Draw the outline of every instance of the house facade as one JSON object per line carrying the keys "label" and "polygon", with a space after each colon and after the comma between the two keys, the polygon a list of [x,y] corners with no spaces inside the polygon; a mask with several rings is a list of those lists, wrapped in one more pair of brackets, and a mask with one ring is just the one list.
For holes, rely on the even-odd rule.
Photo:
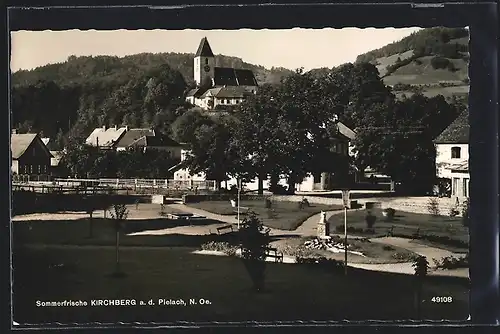
{"label": "house facade", "polygon": [[215,57],[206,37],[201,40],[194,58],[194,80],[196,87],[191,90],[187,93],[186,101],[205,110],[211,110],[219,106],[233,106],[242,102],[246,97],[257,93],[258,84],[252,70],[221,67],[216,67]]}
{"label": "house facade", "polygon": [[27,175],[31,177],[44,175],[45,176],[50,174],[51,160],[53,157],[46,146],[43,142],[38,134],[29,133],[27,134],[23,134],[11,133],[11,153],[12,159],[11,170],[13,175]]}
{"label": "house facade", "polygon": [[469,133],[468,110],[457,117],[434,141],[436,148],[436,174],[441,183],[451,190],[451,197],[464,198],[469,196],[469,180],[470,178],[468,169],[469,153]]}

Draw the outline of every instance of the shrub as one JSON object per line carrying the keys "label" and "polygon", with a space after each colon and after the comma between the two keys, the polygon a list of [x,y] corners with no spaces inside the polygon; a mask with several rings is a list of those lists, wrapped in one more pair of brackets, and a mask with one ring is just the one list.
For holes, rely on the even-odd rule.
{"label": "shrub", "polygon": [[440,215],[439,202],[437,198],[432,198],[431,196],[428,201],[427,208],[428,212],[433,216],[438,216]]}
{"label": "shrub", "polygon": [[388,208],[383,210],[384,214],[385,212],[386,219],[387,221],[391,221],[393,220],[395,216],[396,210],[392,208]]}
{"label": "shrub", "polygon": [[439,269],[447,269],[468,268],[469,266],[469,254],[467,253],[466,255],[462,257],[457,257],[459,258],[452,256],[444,257],[440,260],[438,260],[434,259],[434,263],[436,268]]}
{"label": "shrub", "polygon": [[322,256],[313,255],[313,256],[304,257],[298,256],[295,258],[297,264],[310,265],[316,267],[327,269],[339,269],[344,267],[344,262],[333,259],[328,259]]}
{"label": "shrub", "polygon": [[462,204],[462,222],[463,226],[468,227],[469,227],[470,220],[469,213],[470,203],[469,199],[466,199]]}
{"label": "shrub", "polygon": [[367,214],[367,217],[366,215],[365,219],[368,229],[372,229],[375,223],[377,218],[376,216],[371,214]]}
{"label": "shrub", "polygon": [[429,264],[426,257],[424,256],[417,256],[414,260],[413,265],[412,265],[415,271],[415,276],[422,278],[426,276],[427,276],[428,271],[429,267]]}
{"label": "shrub", "polygon": [[411,262],[415,261],[415,260],[418,255],[413,254],[409,253],[399,252],[394,252],[396,253],[392,254],[392,258],[393,258],[396,260],[407,262]]}
{"label": "shrub", "polygon": [[392,246],[388,245],[384,245],[383,248],[383,250],[388,251],[392,251],[396,249]]}
{"label": "shrub", "polygon": [[434,69],[446,69],[449,65],[450,62],[449,59],[440,56],[436,56],[431,59],[431,65],[433,68]]}
{"label": "shrub", "polygon": [[231,256],[235,256],[238,249],[238,247],[234,245],[232,245],[227,242],[221,242],[211,241],[201,245],[201,249],[203,250],[216,251],[223,252],[227,255]]}
{"label": "shrub", "polygon": [[243,223],[238,233],[242,251],[242,257],[246,268],[253,283],[254,289],[261,292],[264,288],[266,261],[266,249],[268,248],[270,241],[269,230],[263,226],[262,221],[258,218],[254,212],[250,212],[247,217],[243,220]]}

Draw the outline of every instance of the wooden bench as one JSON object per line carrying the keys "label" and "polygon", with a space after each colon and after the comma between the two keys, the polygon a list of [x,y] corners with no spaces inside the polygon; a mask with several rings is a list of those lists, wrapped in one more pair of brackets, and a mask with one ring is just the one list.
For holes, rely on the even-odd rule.
{"label": "wooden bench", "polygon": [[217,234],[221,235],[222,233],[223,235],[224,231],[230,232],[229,231],[229,229],[231,233],[232,232],[234,231],[233,226],[232,224],[227,224],[229,225],[225,225],[217,228],[216,231],[217,229]]}
{"label": "wooden bench", "polygon": [[275,262],[278,262],[283,263],[283,253],[278,251],[278,249],[277,248],[269,247],[266,250],[266,257],[270,257],[275,259]]}
{"label": "wooden bench", "polygon": [[[275,262],[279,263],[283,263],[283,253],[279,251],[278,250],[277,248],[269,247],[265,249],[265,254],[266,258],[274,258]],[[241,246],[240,250],[242,254],[243,252],[243,248]]]}

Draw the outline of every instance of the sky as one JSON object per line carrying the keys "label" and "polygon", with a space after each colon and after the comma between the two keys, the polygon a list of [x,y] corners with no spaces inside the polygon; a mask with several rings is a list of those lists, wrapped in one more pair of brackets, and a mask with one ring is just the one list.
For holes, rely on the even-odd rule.
{"label": "sky", "polygon": [[382,29],[372,28],[363,29],[355,28],[333,29],[306,29],[297,28],[282,30],[252,30],[248,29],[234,30],[128,30],[100,31],[95,30],[39,31],[17,31],[11,33],[11,70],[30,69],[52,63],[64,62],[70,55],[81,56],[111,55],[120,57],[140,53],[157,53],[164,52],[195,53],[202,37],[207,37],[214,53],[242,58],[245,62],[270,68],[274,66],[295,69],[302,67],[306,70],[323,67],[330,68],[348,62],[354,62],[357,56],[408,36],[420,28],[386,28]]}

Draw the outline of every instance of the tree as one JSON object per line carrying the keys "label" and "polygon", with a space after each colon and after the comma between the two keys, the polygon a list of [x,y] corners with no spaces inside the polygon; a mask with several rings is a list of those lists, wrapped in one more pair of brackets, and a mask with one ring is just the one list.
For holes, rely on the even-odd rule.
{"label": "tree", "polygon": [[114,225],[116,234],[116,254],[115,261],[116,265],[114,274],[117,276],[122,276],[123,274],[120,267],[119,244],[120,246],[120,233],[123,228],[123,225],[127,218],[129,212],[125,204],[113,204],[112,209],[109,214],[114,221]]}
{"label": "tree", "polygon": [[266,255],[270,240],[269,229],[265,228],[262,223],[258,218],[255,213],[251,212],[244,218],[241,228],[238,233],[240,239],[240,243],[242,251],[242,259],[253,283],[254,288],[257,292],[261,292],[264,288],[265,284]]}
{"label": "tree", "polygon": [[174,138],[180,142],[184,142],[185,143],[193,141],[194,139],[193,135],[196,129],[203,125],[210,125],[214,123],[210,118],[206,116],[201,114],[201,112],[195,109],[189,110],[179,117],[176,120],[172,125],[172,131]]}
{"label": "tree", "polygon": [[357,155],[356,162],[359,169],[364,170],[368,165],[380,172],[390,176],[395,181],[401,182],[405,191],[419,194],[430,192],[437,181],[435,170],[435,147],[432,140],[449,124],[449,119],[461,111],[458,106],[450,105],[440,96],[430,99],[416,93],[410,98],[396,102],[391,105],[376,105],[366,111],[365,116],[362,120],[362,126],[357,127],[357,134],[354,144]]}
{"label": "tree", "polygon": [[93,214],[95,210],[96,210],[98,206],[97,207],[96,197],[86,196],[83,200],[85,205],[86,211],[89,215],[89,238],[93,238]]}
{"label": "tree", "polygon": [[415,293],[414,300],[417,317],[419,320],[421,316],[421,309],[422,289],[425,278],[428,274],[429,264],[425,256],[418,256],[414,261],[413,265],[412,265],[415,271],[414,275],[415,279]]}
{"label": "tree", "polygon": [[231,141],[231,130],[220,123],[214,123],[210,125],[204,124],[195,130],[193,140],[189,142],[189,146],[190,152],[185,160],[189,167],[191,173],[195,173],[204,172],[209,179],[215,180],[219,188],[221,182],[227,179],[228,174],[232,171],[234,171],[233,164],[235,161],[233,159],[234,155],[229,154],[228,145]]}

